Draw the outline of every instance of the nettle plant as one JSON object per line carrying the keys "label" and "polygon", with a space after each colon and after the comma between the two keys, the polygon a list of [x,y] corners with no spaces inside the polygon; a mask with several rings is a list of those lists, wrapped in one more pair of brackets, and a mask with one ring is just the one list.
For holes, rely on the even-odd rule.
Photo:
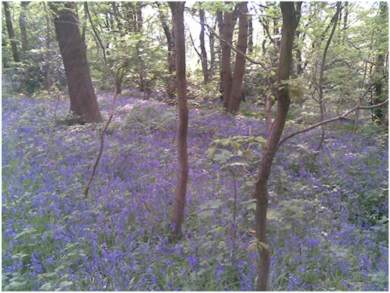
{"label": "nettle plant", "polygon": [[[233,217],[233,225],[236,230],[236,224],[237,210],[239,205],[241,212],[244,208],[244,214],[249,217],[255,208],[255,199],[251,198],[251,194],[255,180],[255,171],[258,164],[258,154],[265,142],[264,138],[260,136],[246,136],[238,135],[225,138],[220,138],[213,140],[208,149],[207,154],[212,163],[218,165],[221,171],[231,176],[233,187],[233,198],[230,204]],[[238,193],[246,195],[246,197],[239,200],[240,195]],[[250,222],[245,224],[250,226]]]}

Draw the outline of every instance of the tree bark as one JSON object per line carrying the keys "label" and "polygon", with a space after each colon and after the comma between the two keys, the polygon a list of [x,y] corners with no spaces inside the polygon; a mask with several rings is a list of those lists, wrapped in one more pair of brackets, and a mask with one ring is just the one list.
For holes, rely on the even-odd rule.
{"label": "tree bark", "polygon": [[[318,84],[319,100],[318,98],[320,109],[320,121],[324,121],[325,110],[323,90],[323,84],[325,67],[328,50],[336,29],[337,25],[337,21],[338,21],[341,10],[341,2],[337,2],[336,12],[332,19],[333,23],[333,26],[330,34],[324,49],[322,58],[321,62],[320,73]],[[321,128],[321,135],[320,142],[317,149],[321,149],[323,142],[325,138],[325,129],[323,125]]]}
{"label": "tree bark", "polygon": [[[374,97],[372,100],[372,104],[377,104],[385,100],[385,94],[384,90],[385,86],[385,79],[383,78],[385,75],[385,56],[383,51],[379,51],[376,59],[374,73],[374,85],[375,90]],[[386,125],[385,117],[385,113],[383,108],[375,108],[372,112],[372,120],[376,123],[380,125]],[[385,25],[387,23],[387,19],[388,9],[386,2],[380,2],[379,11],[379,17]],[[380,44],[376,45],[379,47]]]}
{"label": "tree bark", "polygon": [[201,28],[200,30],[199,41],[200,39],[201,59],[202,69],[204,80],[204,82],[206,85],[209,81],[209,73],[207,56],[207,52],[205,46],[205,13],[203,9],[199,9],[199,15]]}
{"label": "tree bark", "polygon": [[[138,66],[139,86],[140,90],[144,92],[148,91],[150,89],[147,87],[146,76],[145,63],[143,59],[143,57],[140,57],[138,62]],[[135,7],[136,23],[135,27],[137,33],[142,34],[143,20],[142,13],[142,9],[141,2],[135,2]],[[137,43],[136,46],[137,55],[140,56],[141,54],[141,49],[143,46],[143,42],[141,38]]]}
{"label": "tree bark", "polygon": [[225,11],[223,17],[223,39],[228,43],[223,42],[222,47],[222,66],[223,86],[222,91],[224,103],[224,107],[227,111],[229,108],[229,99],[231,91],[232,82],[231,61],[231,49],[227,43],[232,44],[234,24],[233,20],[234,18],[234,12],[229,12]]}
{"label": "tree bark", "polygon": [[249,16],[248,17],[248,52],[249,54],[253,53],[253,24],[252,15],[251,15]]}
{"label": "tree bark", "polygon": [[[219,91],[221,95],[222,101],[223,99],[224,78],[223,65],[223,60],[222,56],[223,46],[224,45],[222,41],[219,38],[218,62],[219,66],[220,83],[219,81]],[[218,10],[216,16],[218,27],[219,35],[222,36],[223,36],[223,12],[220,10]]]}
{"label": "tree bark", "polygon": [[[214,34],[209,34],[209,41],[210,57],[209,79],[213,78],[215,70],[215,58],[216,54],[215,49],[215,39]],[[213,27],[214,31],[216,27],[216,22],[215,22]]]}
{"label": "tree bark", "polygon": [[3,2],[4,11],[6,23],[7,30],[10,41],[12,54],[13,58],[15,62],[20,62],[20,58],[17,46],[17,41],[15,38],[15,32],[13,26],[11,14],[10,10],[10,6],[9,2]]}
{"label": "tree bark", "polygon": [[238,4],[239,10],[239,25],[238,46],[238,50],[244,54],[236,54],[236,58],[234,68],[233,78],[232,83],[230,96],[228,96],[228,111],[231,113],[238,113],[241,99],[243,79],[245,71],[245,56],[247,47],[248,39],[248,19],[247,12],[248,14],[247,2],[241,2]]}
{"label": "tree bark", "polygon": [[51,56],[50,51],[50,45],[52,41],[52,24],[50,18],[50,13],[48,10],[47,4],[44,1],[42,4],[45,12],[46,30],[46,38],[45,42],[46,46],[46,51],[45,74],[45,78],[46,90],[49,92],[53,82],[51,75],[51,71],[50,56]]}
{"label": "tree bark", "polygon": [[168,80],[166,88],[167,95],[172,99],[175,95],[175,77],[173,76],[175,71],[175,58],[174,49],[175,43],[174,38],[174,34],[173,30],[169,27],[167,20],[167,16],[164,12],[162,7],[162,3],[156,2],[158,6],[159,12],[159,16],[161,24],[162,25],[167,42],[167,48],[168,54],[167,52],[168,74],[169,72]]}
{"label": "tree bark", "polygon": [[64,65],[67,81],[70,100],[70,111],[79,116],[82,122],[100,122],[102,119],[99,109],[95,93],[92,84],[86,53],[86,49],[85,45],[82,41],[78,24],[79,22],[75,13],[76,5],[74,2],[59,3],[49,3],[51,8],[55,13],[54,22],[56,35]]}
{"label": "tree bark", "polygon": [[20,7],[19,24],[21,35],[21,39],[22,51],[25,53],[28,49],[28,41],[26,25],[27,25],[26,20],[26,9],[28,5],[31,2],[24,1],[20,3]]}
{"label": "tree bark", "polygon": [[175,38],[176,64],[176,85],[178,101],[179,120],[177,132],[178,154],[179,169],[178,172],[178,179],[176,189],[176,197],[173,218],[173,239],[179,239],[182,235],[182,226],[184,219],[184,212],[186,201],[186,195],[188,176],[188,165],[187,142],[188,118],[188,113],[186,91],[186,73],[185,50],[184,14],[184,10],[185,2],[169,2],[172,13],[173,22],[174,26]]}
{"label": "tree bark", "polygon": [[[277,151],[279,141],[283,132],[290,104],[290,100],[287,82],[290,77],[290,70],[292,62],[292,51],[296,28],[299,21],[300,15],[296,13],[294,2],[280,2],[280,6],[282,13],[283,22],[282,29],[282,36],[280,46],[280,53],[278,69],[277,100],[277,114],[262,154],[259,169],[258,178],[256,183],[254,196],[256,199],[256,236],[258,244],[258,252],[260,256],[257,268],[257,282],[256,286],[257,290],[264,291],[268,289],[268,283],[270,268],[270,250],[267,243],[266,231],[267,225],[268,191],[268,182],[274,157]],[[302,2],[297,2],[298,7]]]}

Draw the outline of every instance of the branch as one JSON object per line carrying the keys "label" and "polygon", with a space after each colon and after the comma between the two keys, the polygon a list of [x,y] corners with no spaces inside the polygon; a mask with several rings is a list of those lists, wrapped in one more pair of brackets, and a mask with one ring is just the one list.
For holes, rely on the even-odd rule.
{"label": "branch", "polygon": [[98,155],[96,158],[91,175],[85,188],[83,193],[84,193],[85,198],[87,198],[89,191],[90,186],[94,178],[104,149],[104,139],[109,125],[114,115],[115,105],[116,99],[118,95],[117,90],[117,88],[115,88],[115,93],[113,97],[112,107],[110,113],[109,117],[104,126],[101,133],[100,138],[100,145]]}
{"label": "branch", "polygon": [[84,2],[84,5],[85,11],[87,15],[91,25],[91,27],[98,42],[101,48],[103,55],[105,65],[107,65],[107,60],[106,56],[105,47],[100,37],[92,20],[92,18],[88,7],[88,3],[86,2]]}
{"label": "branch", "polygon": [[190,39],[195,51],[201,60],[202,60],[202,57],[200,53],[197,49],[193,39],[192,36],[191,32],[189,32]]}
{"label": "branch", "polygon": [[389,102],[387,98],[386,100],[380,103],[375,105],[365,106],[357,105],[351,109],[338,116],[319,122],[299,131],[297,131],[285,137],[279,142],[278,147],[279,147],[285,142],[289,139],[295,136],[309,131],[325,124],[327,124],[335,121],[340,120],[346,117],[352,113],[358,110],[364,110],[377,108],[382,106]]}

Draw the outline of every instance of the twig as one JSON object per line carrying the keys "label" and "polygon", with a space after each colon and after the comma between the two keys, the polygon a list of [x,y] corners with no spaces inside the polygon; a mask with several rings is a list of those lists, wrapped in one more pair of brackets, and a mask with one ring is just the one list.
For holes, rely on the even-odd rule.
{"label": "twig", "polygon": [[325,124],[327,124],[335,121],[340,120],[346,117],[352,113],[358,110],[364,110],[376,108],[380,107],[388,103],[388,99],[387,99],[379,104],[367,106],[362,106],[359,104],[354,107],[351,109],[338,116],[316,123],[302,130],[298,131],[295,132],[285,137],[279,142],[278,147],[279,147],[285,142],[289,139],[295,136],[309,131]]}

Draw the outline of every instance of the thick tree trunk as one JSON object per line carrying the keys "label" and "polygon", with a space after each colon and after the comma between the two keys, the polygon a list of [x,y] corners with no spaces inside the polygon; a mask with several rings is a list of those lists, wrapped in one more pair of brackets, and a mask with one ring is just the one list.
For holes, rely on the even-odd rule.
{"label": "thick tree trunk", "polygon": [[[278,69],[277,100],[277,115],[263,151],[261,158],[258,177],[255,188],[254,196],[256,199],[256,236],[258,244],[258,252],[260,255],[260,259],[258,263],[257,270],[258,274],[256,288],[258,290],[264,291],[268,289],[268,283],[270,268],[270,250],[267,243],[266,231],[267,226],[268,190],[268,182],[274,157],[277,151],[279,142],[284,128],[290,103],[290,99],[288,90],[288,86],[284,82],[289,80],[292,61],[292,51],[296,28],[298,24],[300,15],[296,13],[294,2],[281,2],[280,6],[282,13],[283,20],[282,33],[282,37],[280,45],[280,53]],[[301,6],[301,1],[296,4]]]}
{"label": "thick tree trunk", "polygon": [[178,101],[179,120],[177,132],[178,154],[178,159],[179,165],[175,204],[173,216],[173,238],[176,239],[180,238],[182,234],[182,226],[184,219],[184,212],[186,200],[186,195],[188,176],[188,165],[187,142],[188,118],[188,113],[186,91],[186,73],[185,50],[184,14],[184,10],[185,2],[169,2],[172,13],[174,27],[175,37],[176,65],[176,85]]}
{"label": "thick tree trunk", "polygon": [[[241,99],[243,79],[245,71],[245,62],[246,58],[241,54],[236,54],[236,57],[234,69],[232,84],[230,96],[225,96],[228,101],[228,111],[231,113],[238,113]],[[243,54],[247,54],[246,53],[248,38],[248,19],[247,12],[248,14],[247,2],[241,2],[238,4],[239,10],[239,26],[238,43],[237,47]]]}
{"label": "thick tree trunk", "polygon": [[26,16],[26,9],[28,5],[31,2],[23,1],[20,5],[19,25],[21,34],[21,39],[22,51],[25,52],[28,50],[28,41],[27,32],[26,25],[27,27]]}
{"label": "thick tree trunk", "polygon": [[17,46],[17,41],[15,38],[15,32],[13,26],[11,14],[10,9],[9,2],[3,2],[4,11],[6,23],[7,30],[10,41],[12,53],[13,58],[15,62],[20,62],[20,58]]}
{"label": "thick tree trunk", "polygon": [[[229,108],[229,99],[231,92],[232,81],[231,60],[231,48],[226,43],[222,43],[222,67],[223,85],[222,91],[223,93],[224,107],[227,111]],[[234,23],[233,21],[234,17],[234,12],[225,12],[223,18],[223,38],[227,43],[231,44],[233,35]]]}
{"label": "thick tree trunk", "polygon": [[100,122],[102,119],[99,109],[95,93],[92,84],[86,53],[86,49],[85,45],[82,41],[78,24],[79,22],[75,13],[76,4],[71,2],[64,3],[49,3],[51,8],[55,13],[54,22],[56,35],[64,65],[67,81],[70,100],[70,111],[79,116],[82,122]]}
{"label": "thick tree trunk", "polygon": [[199,15],[201,28],[199,38],[200,41],[201,57],[202,70],[204,79],[204,83],[208,83],[209,81],[209,72],[208,65],[207,52],[205,46],[205,13],[203,9],[199,9]]}

